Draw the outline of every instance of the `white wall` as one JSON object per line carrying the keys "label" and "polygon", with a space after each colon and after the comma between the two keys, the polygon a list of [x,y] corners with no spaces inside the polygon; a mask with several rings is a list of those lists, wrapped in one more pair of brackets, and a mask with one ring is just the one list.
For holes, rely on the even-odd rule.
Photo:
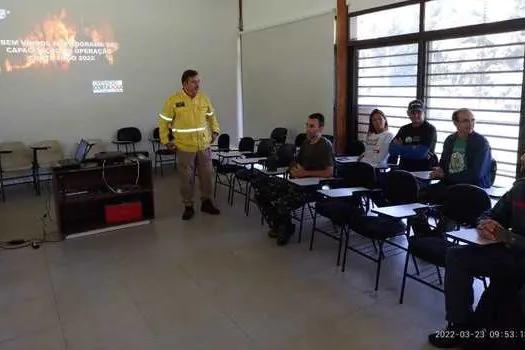
{"label": "white wall", "polygon": [[315,112],[323,113],[326,118],[325,134],[333,134],[333,100],[334,58],[333,39],[334,13],[313,17],[289,24],[246,33],[242,37],[244,116],[244,136],[268,137],[274,127],[286,127],[289,131],[288,142],[293,142],[296,134],[305,130],[305,123],[308,115]]}
{"label": "white wall", "polygon": [[[244,31],[254,30],[285,23],[329,12],[336,8],[336,0],[243,0]],[[405,0],[348,0],[349,8],[351,12],[382,6],[403,1]]]}
{"label": "white wall", "polygon": [[[290,131],[289,141],[293,142],[294,136],[304,130],[304,122],[307,115],[313,112],[322,112],[327,120],[325,133],[333,135],[334,79],[334,21],[336,0],[243,0],[244,32],[242,36],[243,46],[242,50],[244,111],[243,119],[245,136],[267,137],[272,129],[277,126],[287,127]],[[349,0],[349,11],[353,12],[403,1],[404,0]]]}
{"label": "white wall", "polygon": [[[47,139],[59,139],[68,149],[81,138],[111,140],[119,127],[136,126],[141,128],[145,141],[156,124],[163,102],[172,92],[180,88],[180,76],[184,69],[194,68],[200,71],[202,78],[202,89],[210,96],[218,115],[222,130],[236,137],[237,132],[236,99],[237,80],[238,0],[153,0],[147,3],[137,0],[128,0],[125,5],[101,0],[84,1],[80,0],[4,0],[0,6],[11,11],[10,15],[0,22],[0,39],[16,39],[27,34],[49,15],[57,13],[63,8],[68,11],[68,20],[77,26],[106,21],[114,28],[115,39],[122,47],[116,52],[114,67],[101,63],[72,66],[66,70],[55,67],[25,69],[8,73],[0,70],[0,141],[20,140],[29,143]],[[91,90],[91,80],[106,79],[124,80],[124,94],[94,95]],[[5,50],[0,46],[0,67],[4,61]],[[146,141],[141,147],[151,148]]]}

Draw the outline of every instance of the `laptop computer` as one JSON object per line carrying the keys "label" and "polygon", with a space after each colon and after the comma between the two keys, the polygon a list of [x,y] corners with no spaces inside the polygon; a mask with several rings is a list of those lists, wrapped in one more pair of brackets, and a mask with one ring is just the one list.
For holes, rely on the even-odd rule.
{"label": "laptop computer", "polygon": [[58,164],[60,167],[67,168],[75,168],[79,167],[84,160],[94,144],[90,143],[86,139],[81,139],[75,151],[73,158],[64,159],[59,161]]}

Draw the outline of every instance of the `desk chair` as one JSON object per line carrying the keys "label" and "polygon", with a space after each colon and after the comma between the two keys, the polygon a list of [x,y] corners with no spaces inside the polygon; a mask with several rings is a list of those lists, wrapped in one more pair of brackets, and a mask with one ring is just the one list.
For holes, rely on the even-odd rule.
{"label": "desk chair", "polygon": [[[157,165],[160,164],[160,170],[161,178],[163,175],[163,164],[173,164],[173,168],[176,169],[176,151],[173,151],[163,146],[160,142],[159,128],[158,127],[153,130],[150,140],[152,147],[154,155],[154,173],[157,174]],[[172,131],[170,130],[168,136],[170,141],[175,140]]]}
{"label": "desk chair", "polygon": [[347,149],[348,151],[346,155],[351,156],[358,156],[362,155],[365,151],[365,146],[363,142],[362,141],[354,140],[355,141],[350,141],[347,145]]}
{"label": "desk chair", "polygon": [[230,150],[230,138],[229,134],[222,134],[218,136],[217,143],[218,151],[226,151],[226,152]]}
{"label": "desk chair", "polygon": [[[344,232],[348,229],[349,221],[355,217],[368,212],[368,197],[361,194],[356,194],[349,198],[320,200],[316,204],[316,210],[312,227],[312,232],[310,238],[310,245],[309,250],[312,251],[316,232],[319,232],[339,241],[339,246],[337,260],[337,266],[340,265],[341,252],[343,243]],[[371,188],[375,187],[376,181],[374,168],[370,164],[366,163],[357,162],[355,163],[347,163],[338,167],[337,179],[329,181],[330,189],[339,188],[360,187]],[[335,235],[323,230],[317,228],[317,215],[329,219],[335,232]]]}
{"label": "desk chair", "polygon": [[[254,179],[256,172],[250,168],[241,168],[239,167],[235,174],[231,189],[231,202],[233,205],[233,198],[235,193],[242,194],[245,198],[245,216],[249,215],[250,206],[249,206],[251,194],[251,190],[250,181]],[[274,152],[274,141],[270,139],[262,139],[257,146],[257,151],[254,153],[244,155],[247,158],[270,157]],[[251,141],[253,141],[253,145],[254,146],[255,143],[252,138],[243,142],[244,137],[239,144],[239,151],[243,152],[246,151],[250,151]],[[245,184],[245,188],[243,191],[243,181]],[[234,189],[237,184],[238,189]]]}
{"label": "desk chair", "polygon": [[307,137],[306,133],[301,133],[296,136],[295,141],[294,143],[296,148],[298,148],[302,146],[302,145],[305,141]]}
{"label": "desk chair", "polygon": [[126,154],[129,154],[131,150],[136,154],[136,149],[135,145],[142,140],[142,136],[141,132],[138,128],[134,127],[126,127],[118,130],[117,133],[116,140],[112,142],[117,146],[117,151],[120,151],[121,146],[123,146]]}
{"label": "desk chair", "polygon": [[2,201],[5,202],[5,194],[6,180],[22,180],[22,182],[14,182],[8,185],[13,185],[29,183],[33,183],[35,191],[37,191],[37,186],[31,150],[22,142],[5,142],[0,144],[0,190],[2,193]]}
{"label": "desk chair", "polygon": [[274,129],[273,129],[270,135],[270,139],[274,140],[275,144],[277,145],[281,145],[285,143],[287,138],[288,129],[283,127],[278,127]]}
{"label": "desk chair", "polygon": [[33,152],[33,170],[36,183],[37,196],[40,192],[41,174],[50,175],[52,167],[65,158],[63,150],[61,144],[56,140],[44,140],[30,146]]}
{"label": "desk chair", "polygon": [[[475,227],[477,219],[483,213],[491,208],[491,202],[489,197],[483,189],[472,185],[462,184],[449,187],[449,194],[446,198],[442,207],[438,209],[430,209],[435,213],[429,213],[429,210],[424,210],[414,220],[422,220],[420,228],[414,225],[414,236],[409,237],[400,297],[399,303],[403,303],[407,277],[424,284],[438,291],[444,292],[443,288],[439,287],[423,278],[419,277],[419,273],[414,274],[408,272],[408,263],[410,256],[429,263],[435,266],[438,279],[439,286],[442,286],[442,278],[440,268],[445,268],[446,250],[455,244],[446,239],[445,234],[448,230],[447,219],[452,220],[456,223],[456,231],[460,226]],[[438,217],[436,228],[431,231],[427,229],[428,225],[429,216]]]}

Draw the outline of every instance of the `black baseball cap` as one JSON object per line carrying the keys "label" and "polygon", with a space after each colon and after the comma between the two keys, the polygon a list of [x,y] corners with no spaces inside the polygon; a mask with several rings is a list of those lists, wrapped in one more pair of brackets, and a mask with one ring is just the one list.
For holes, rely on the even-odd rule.
{"label": "black baseball cap", "polygon": [[425,105],[423,101],[418,99],[414,100],[409,103],[407,111],[410,113],[413,111],[419,111],[424,112],[425,110]]}

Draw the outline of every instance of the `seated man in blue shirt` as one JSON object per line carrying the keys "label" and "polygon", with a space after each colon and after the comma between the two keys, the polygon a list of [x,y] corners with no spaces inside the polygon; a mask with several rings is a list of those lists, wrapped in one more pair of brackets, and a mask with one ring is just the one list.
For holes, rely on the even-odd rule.
{"label": "seated man in blue shirt", "polygon": [[491,164],[492,158],[490,145],[485,137],[479,134],[474,131],[475,121],[473,113],[469,109],[463,108],[453,112],[452,119],[457,131],[448,137],[445,141],[439,167],[433,169],[432,174],[432,179],[439,179],[447,185],[462,184],[470,184],[485,188],[491,188]]}
{"label": "seated man in blue shirt", "polygon": [[422,171],[429,170],[433,167],[432,158],[437,140],[437,133],[435,127],[426,121],[425,116],[425,106],[422,100],[414,100],[408,104],[407,115],[410,117],[411,123],[406,125],[401,128],[393,140],[390,145],[389,152],[390,156],[400,156],[400,169],[410,171]]}
{"label": "seated man in blue shirt", "polygon": [[457,131],[449,136],[445,141],[439,167],[434,168],[431,174],[432,179],[442,180],[437,184],[430,186],[422,196],[424,200],[435,204],[441,204],[447,195],[447,187],[456,184],[469,184],[485,188],[491,188],[491,164],[492,158],[490,145],[485,137],[479,134],[474,131],[475,121],[473,113],[469,109],[463,108],[455,111],[452,115],[452,119]]}
{"label": "seated man in blue shirt", "polygon": [[[525,278],[525,256],[523,256],[525,235],[525,178],[516,182],[510,191],[506,193],[490,211],[479,220],[478,232],[481,237],[488,240],[500,241],[498,231],[502,228],[510,229],[519,239],[512,239],[508,241],[484,246],[474,245],[461,245],[447,249],[446,260],[445,291],[446,317],[448,322],[447,331],[434,333],[429,336],[430,343],[439,348],[452,348],[460,346],[462,342],[461,330],[469,330],[473,311],[474,294],[473,289],[473,278],[481,276],[506,280],[519,280]],[[525,153],[521,158],[522,173],[525,167]]]}

